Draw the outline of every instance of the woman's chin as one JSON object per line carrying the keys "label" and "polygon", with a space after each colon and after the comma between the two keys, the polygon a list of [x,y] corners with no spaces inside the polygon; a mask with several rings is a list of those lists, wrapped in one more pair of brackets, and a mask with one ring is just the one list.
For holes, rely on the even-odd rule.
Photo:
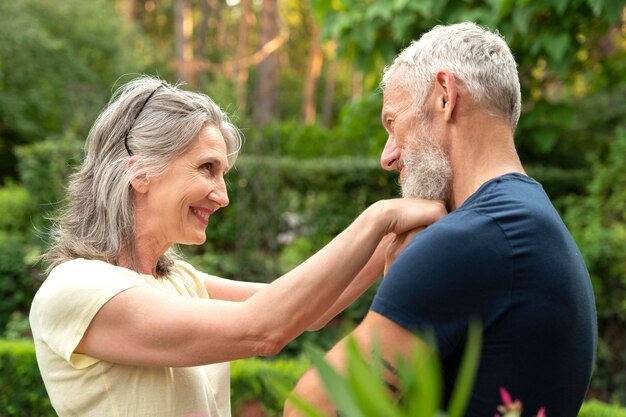
{"label": "woman's chin", "polygon": [[195,236],[194,237],[190,237],[184,241],[178,242],[178,244],[183,245],[201,245],[205,243],[207,239],[205,234],[201,235]]}

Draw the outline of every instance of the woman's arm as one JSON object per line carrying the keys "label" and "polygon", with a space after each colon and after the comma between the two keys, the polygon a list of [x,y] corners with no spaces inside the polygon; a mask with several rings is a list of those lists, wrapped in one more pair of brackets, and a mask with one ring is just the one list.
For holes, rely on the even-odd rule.
{"label": "woman's arm", "polygon": [[370,287],[382,276],[385,264],[385,251],[392,239],[393,234],[389,234],[382,239],[371,257],[364,267],[359,272],[348,286],[330,308],[321,314],[306,330],[309,331],[318,331],[337,315],[350,305]]}
{"label": "woman's arm", "polygon": [[382,239],[371,258],[368,262],[344,291],[333,305],[316,320],[307,330],[312,331],[320,330],[324,326],[338,314],[346,308],[366,291],[378,278],[384,274],[397,257],[416,234],[423,230],[426,226],[422,226],[398,235],[392,233],[387,235]]}
{"label": "woman's arm", "polygon": [[371,257],[381,238],[389,233],[399,234],[416,227],[430,224],[446,214],[442,203],[402,199],[379,202],[367,209],[351,225],[311,258],[242,302],[193,299],[172,296],[158,289],[147,286],[135,287],[122,292],[110,299],[95,316],[75,351],[112,362],[153,366],[191,366],[225,361],[260,355],[273,355],[315,322],[321,314],[329,309]]}
{"label": "woman's arm", "polygon": [[244,301],[259,291],[263,290],[269,284],[256,282],[249,282],[227,279],[210,275],[207,275],[204,284],[211,299],[214,299],[228,301]]}
{"label": "woman's arm", "polygon": [[[310,326],[305,330],[310,331],[315,331],[319,330],[360,296],[383,274],[385,263],[385,252],[387,247],[392,241],[394,235],[390,234],[383,238],[372,256],[367,263],[356,276],[331,307],[325,312]],[[204,284],[211,299],[215,299],[227,301],[244,301],[259,291],[263,290],[268,284],[266,283],[250,282],[227,279],[211,275],[207,275]]]}

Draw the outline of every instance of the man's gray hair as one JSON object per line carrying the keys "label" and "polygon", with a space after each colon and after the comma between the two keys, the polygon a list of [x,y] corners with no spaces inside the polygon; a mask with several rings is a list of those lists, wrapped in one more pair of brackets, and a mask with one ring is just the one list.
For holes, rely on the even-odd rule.
{"label": "man's gray hair", "polygon": [[[142,76],[120,87],[113,95],[108,105],[97,119],[91,129],[86,142],[84,159],[78,171],[71,176],[67,191],[66,207],[54,220],[52,231],[53,245],[42,258],[50,262],[48,270],[65,261],[77,258],[94,259],[116,264],[122,250],[127,255],[131,264],[135,265],[135,236],[132,179],[145,175],[154,176],[162,174],[174,159],[186,151],[194,142],[203,126],[213,126],[220,130],[226,143],[229,165],[233,165],[240,149],[242,140],[238,129],[230,123],[226,114],[207,95],[183,90],[152,77]],[[157,275],[169,273],[176,255],[172,250],[168,250],[157,262]],[[141,161],[127,168],[131,153],[139,157]],[[128,150],[124,147],[126,134]]]}
{"label": "man's gray hair", "polygon": [[431,90],[437,72],[444,69],[450,70],[478,105],[492,114],[507,118],[512,128],[516,127],[521,112],[521,95],[516,62],[507,44],[498,32],[493,33],[471,22],[467,22],[445,26],[439,25],[423,35],[418,41],[414,41],[396,57],[393,63],[385,69],[381,85],[383,91],[391,78],[399,69],[403,69],[401,82],[403,87],[411,91],[418,107],[422,106]]}

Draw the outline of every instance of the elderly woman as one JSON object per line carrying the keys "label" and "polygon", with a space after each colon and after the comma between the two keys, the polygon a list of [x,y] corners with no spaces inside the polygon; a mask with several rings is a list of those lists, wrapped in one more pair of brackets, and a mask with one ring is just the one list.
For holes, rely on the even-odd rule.
{"label": "elderly woman", "polygon": [[67,211],[60,215],[54,230],[54,242],[46,257],[51,263],[48,277],[33,300],[30,318],[40,368],[50,399],[59,416],[124,416],[141,417],[230,416],[229,361],[259,355],[273,355],[303,331],[319,328],[356,298],[382,271],[385,255],[381,239],[388,234],[399,234],[434,222],[445,213],[441,203],[405,199],[381,201],[366,209],[348,228],[306,262],[269,284],[231,281],[201,272],[175,256],[170,248],[174,244],[203,244],[211,214],[229,203],[224,176],[234,162],[241,144],[238,132],[210,97],[176,88],[153,78],[143,77],[121,87],[90,130],[83,163],[69,183]]}

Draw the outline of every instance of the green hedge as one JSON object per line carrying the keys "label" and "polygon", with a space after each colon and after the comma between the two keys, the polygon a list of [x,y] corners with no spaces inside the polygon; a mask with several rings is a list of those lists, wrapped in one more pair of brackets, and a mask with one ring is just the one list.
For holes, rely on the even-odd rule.
{"label": "green hedge", "polygon": [[31,417],[35,416],[46,417],[56,417],[56,414],[52,408],[43,384],[36,361],[34,346],[31,341],[6,341],[0,340],[0,417]]}
{"label": "green hedge", "polygon": [[[0,339],[0,417],[56,417],[47,395],[36,361],[34,346],[31,340],[9,341]],[[240,415],[245,407],[259,407],[268,416],[280,416],[285,396],[273,387],[276,383],[286,387],[292,387],[309,365],[305,360],[283,359],[269,360],[252,358],[232,362],[231,375],[231,392],[233,416]]]}
{"label": "green hedge", "polygon": [[[244,409],[252,407],[260,408],[266,416],[280,416],[285,397],[284,391],[276,387],[292,388],[308,366],[308,361],[301,359],[283,359],[279,358],[272,360],[253,358],[232,362],[231,375],[231,392],[233,416],[243,415]],[[31,340],[9,341],[0,339],[0,417],[57,417],[48,399],[36,362],[34,346]],[[578,417],[626,417],[626,409],[593,400],[584,404]]]}
{"label": "green hedge", "polygon": [[280,359],[271,360],[256,358],[247,359],[231,362],[231,396],[233,415],[238,417],[247,407],[259,407],[268,416],[280,416],[286,398],[285,389],[292,389],[300,377],[309,366],[308,362],[300,359]]}

